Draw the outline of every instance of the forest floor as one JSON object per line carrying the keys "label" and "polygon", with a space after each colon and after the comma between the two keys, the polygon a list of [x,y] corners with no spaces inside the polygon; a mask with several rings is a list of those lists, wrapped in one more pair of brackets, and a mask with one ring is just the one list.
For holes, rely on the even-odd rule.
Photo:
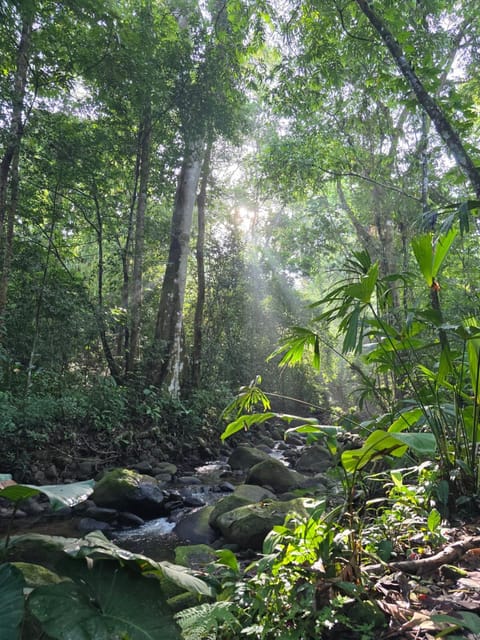
{"label": "forest floor", "polygon": [[377,604],[390,621],[388,630],[379,635],[379,640],[434,640],[445,637],[451,640],[459,639],[480,640],[480,564],[480,520],[443,531],[446,541],[440,551],[425,557],[415,557],[399,562],[366,566],[361,568],[373,581]]}

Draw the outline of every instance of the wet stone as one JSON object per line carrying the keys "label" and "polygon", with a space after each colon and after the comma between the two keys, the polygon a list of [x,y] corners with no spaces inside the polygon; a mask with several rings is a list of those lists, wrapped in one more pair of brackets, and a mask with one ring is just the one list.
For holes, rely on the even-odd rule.
{"label": "wet stone", "polygon": [[109,523],[101,521],[91,518],[81,518],[77,526],[80,532],[89,533],[95,531],[100,531],[105,532],[112,531],[112,527]]}

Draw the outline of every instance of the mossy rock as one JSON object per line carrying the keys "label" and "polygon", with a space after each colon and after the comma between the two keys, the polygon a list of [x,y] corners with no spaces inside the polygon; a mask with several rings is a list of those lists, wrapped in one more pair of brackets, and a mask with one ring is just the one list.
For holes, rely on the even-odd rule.
{"label": "mossy rock", "polygon": [[268,454],[257,448],[245,445],[240,445],[235,448],[228,459],[228,463],[233,470],[241,470],[246,471],[259,462],[271,458]]}
{"label": "mossy rock", "polygon": [[180,546],[175,549],[175,563],[193,569],[201,569],[207,565],[217,560],[217,556],[214,549],[208,545],[204,544],[197,544],[195,545],[190,545]]}
{"label": "mossy rock", "polygon": [[146,519],[158,517],[165,515],[164,501],[165,497],[161,484],[154,478],[129,469],[118,468],[107,472],[97,484],[91,497],[97,506],[111,508],[132,513]]}
{"label": "mossy rock", "polygon": [[252,485],[239,485],[232,494],[223,498],[217,502],[210,516],[210,525],[218,529],[217,521],[220,516],[227,512],[242,506],[258,502],[267,499],[275,499],[275,494],[263,487]]}
{"label": "mossy rock", "polygon": [[270,488],[277,494],[286,492],[304,486],[306,480],[303,475],[286,467],[283,463],[269,456],[268,459],[262,461],[252,467],[248,473],[246,479],[246,484],[252,484]]}
{"label": "mossy rock", "polygon": [[311,499],[297,498],[289,501],[272,501],[252,504],[240,507],[224,514],[218,518],[217,523],[222,534],[227,541],[237,545],[243,549],[261,550],[263,542],[266,536],[275,526],[283,524],[287,514],[294,513],[306,518],[312,503]]}
{"label": "mossy rock", "polygon": [[331,468],[334,464],[332,456],[328,450],[320,445],[316,444],[304,449],[297,461],[295,466],[297,471],[302,472],[306,472],[319,473],[324,472]]}
{"label": "mossy rock", "polygon": [[195,544],[210,544],[218,538],[218,534],[210,525],[209,520],[213,507],[209,506],[198,509],[187,514],[178,522],[174,530],[175,535],[181,540]]}

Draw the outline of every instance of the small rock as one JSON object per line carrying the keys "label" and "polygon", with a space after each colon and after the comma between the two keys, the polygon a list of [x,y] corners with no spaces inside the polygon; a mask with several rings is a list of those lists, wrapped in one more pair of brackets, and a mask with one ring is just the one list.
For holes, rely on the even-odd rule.
{"label": "small rock", "polygon": [[171,500],[166,502],[165,502],[164,506],[167,513],[170,514],[174,511],[184,508],[184,504],[183,500]]}
{"label": "small rock", "polygon": [[133,469],[139,473],[146,474],[151,474],[153,469],[152,464],[145,460],[133,465]]}
{"label": "small rock", "polygon": [[175,464],[167,462],[159,462],[155,464],[155,469],[154,467],[155,472],[159,474],[162,473],[167,474],[171,476],[176,474],[177,470],[177,466]]}
{"label": "small rock", "polygon": [[183,485],[199,485],[203,482],[200,479],[194,476],[183,476],[179,478],[178,477],[178,482]]}
{"label": "small rock", "polygon": [[77,465],[77,471],[78,475],[85,479],[90,478],[94,475],[95,471],[95,462],[91,460],[81,460]]}
{"label": "small rock", "polygon": [[111,523],[116,519],[118,515],[118,511],[116,509],[108,508],[104,508],[93,505],[85,510],[85,515],[86,517],[98,520],[103,520]]}
{"label": "small rock", "polygon": [[225,492],[234,492],[236,487],[232,484],[229,482],[222,482],[219,486],[220,491]]}
{"label": "small rock", "polygon": [[156,469],[153,469],[153,474],[156,480],[163,483],[168,483],[172,481],[172,477],[170,474],[161,472],[162,473],[156,473]]}
{"label": "small rock", "polygon": [[39,470],[34,473],[33,477],[35,485],[36,484],[41,485],[45,483],[46,477],[44,472],[40,470]]}
{"label": "small rock", "polygon": [[192,508],[205,506],[205,501],[195,496],[188,496],[184,497],[183,502],[184,506],[189,507],[194,507]]}
{"label": "small rock", "polygon": [[22,508],[29,516],[35,515],[39,515],[43,513],[47,509],[48,505],[39,503],[38,499],[32,497],[22,502]]}
{"label": "small rock", "polygon": [[109,523],[93,519],[94,518],[83,518],[78,522],[77,527],[81,532],[85,533],[89,533],[95,531],[100,531],[105,532],[113,530]]}
{"label": "small rock", "polygon": [[117,521],[120,525],[136,527],[137,526],[141,526],[146,523],[143,519],[136,515],[128,512],[119,512],[117,517]]}

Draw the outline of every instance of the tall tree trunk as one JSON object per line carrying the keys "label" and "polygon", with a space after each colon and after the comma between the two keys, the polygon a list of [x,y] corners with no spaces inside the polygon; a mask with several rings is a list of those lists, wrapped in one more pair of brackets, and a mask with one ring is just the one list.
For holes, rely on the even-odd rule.
{"label": "tall tree trunk", "polygon": [[[0,165],[0,267],[1,271],[0,290],[0,320],[3,316],[5,311],[9,278],[13,249],[14,226],[18,203],[19,178],[18,171],[21,143],[24,125],[23,121],[25,93],[26,89],[32,30],[34,15],[33,10],[27,10],[22,16],[22,29],[17,54],[17,61],[14,82],[12,105],[12,112],[6,147]],[[10,202],[8,195],[10,186]]]}
{"label": "tall tree trunk", "polygon": [[472,159],[466,150],[457,132],[453,127],[436,101],[427,91],[411,65],[408,61],[402,48],[380,16],[374,11],[372,3],[367,0],[356,0],[357,4],[381,38],[392,56],[398,68],[409,84],[423,109],[427,112],[439,135],[446,145],[461,170],[469,179],[477,197],[480,199],[480,171],[475,165]]}
{"label": "tall tree trunk", "polygon": [[197,274],[197,297],[194,318],[193,341],[192,364],[192,386],[199,389],[201,381],[201,369],[203,342],[203,326],[205,295],[205,270],[204,255],[205,233],[205,219],[207,190],[210,168],[212,145],[211,140],[207,147],[203,164],[201,181],[199,193],[197,199],[197,207],[198,229],[196,248]]}
{"label": "tall tree trunk", "polygon": [[180,389],[180,378],[182,367],[182,347],[183,307],[187,274],[187,264],[193,212],[202,164],[204,142],[197,141],[186,155],[179,175],[172,219],[169,255],[161,293],[151,358],[148,364],[147,379],[156,386],[166,384],[172,396],[178,396]]}
{"label": "tall tree trunk", "polygon": [[13,252],[13,246],[15,219],[18,207],[19,185],[19,147],[15,151],[12,161],[10,173],[10,201],[7,207],[7,225],[5,237],[3,237],[1,273],[0,282],[0,325],[1,325],[7,302],[7,298]]}
{"label": "tall tree trunk", "polygon": [[148,186],[150,174],[150,163],[152,128],[151,100],[149,95],[145,104],[143,120],[140,130],[140,151],[139,184],[137,203],[135,227],[135,241],[131,298],[131,317],[129,337],[129,347],[127,352],[126,363],[127,373],[134,370],[139,348],[139,341],[141,321],[141,313],[143,298],[143,270],[144,250],[145,218],[147,206]]}
{"label": "tall tree trunk", "polygon": [[130,269],[131,247],[133,234],[134,216],[137,204],[141,158],[141,148],[142,132],[140,123],[137,139],[137,145],[134,174],[133,190],[131,195],[125,241],[123,247],[120,238],[117,239],[122,265],[122,276],[121,305],[126,317],[119,327],[117,338],[117,357],[124,357],[124,371],[126,376],[128,372],[128,361],[130,346],[130,333],[129,318],[130,296]]}
{"label": "tall tree trunk", "polygon": [[112,352],[107,335],[107,328],[105,320],[105,314],[103,298],[104,255],[103,254],[103,222],[100,205],[96,193],[94,193],[93,200],[94,200],[96,216],[96,225],[93,225],[96,231],[97,239],[98,262],[97,271],[97,301],[96,318],[104,354],[110,373],[117,384],[123,384],[122,375]]}
{"label": "tall tree trunk", "polygon": [[58,185],[54,189],[52,217],[48,234],[48,242],[47,253],[43,269],[41,285],[36,302],[35,308],[34,325],[34,331],[27,372],[26,394],[28,395],[32,384],[32,375],[35,363],[36,352],[40,334],[40,321],[44,298],[45,291],[53,244],[53,240],[56,222],[57,212],[57,197],[58,193],[57,189]]}

